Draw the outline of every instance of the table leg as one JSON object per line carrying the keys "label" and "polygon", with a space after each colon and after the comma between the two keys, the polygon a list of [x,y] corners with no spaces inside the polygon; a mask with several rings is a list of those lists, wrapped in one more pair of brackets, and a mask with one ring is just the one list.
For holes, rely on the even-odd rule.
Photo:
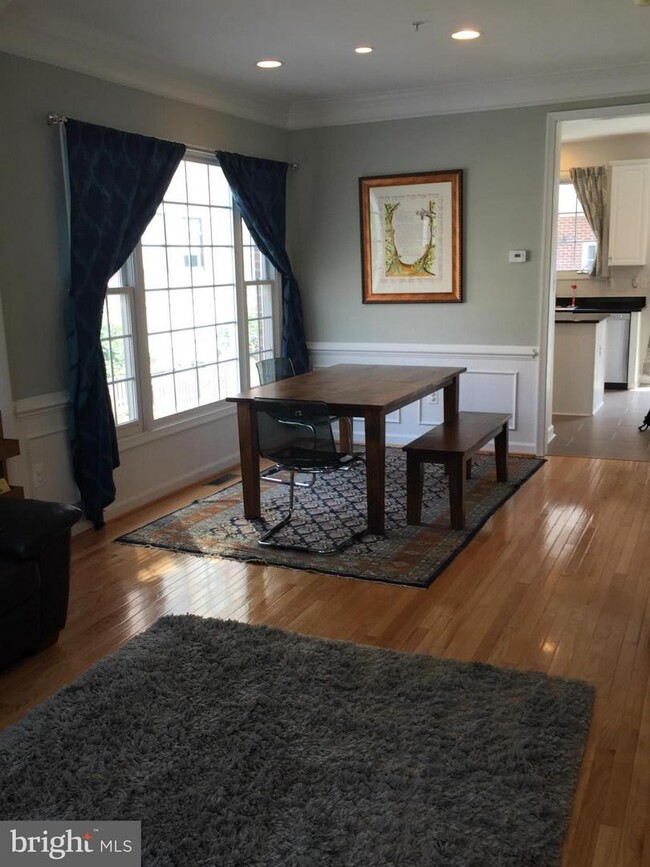
{"label": "table leg", "polygon": [[353,432],[352,428],[353,422],[353,418],[344,417],[340,417],[338,422],[339,426],[339,447],[342,453],[352,454],[353,450]]}
{"label": "table leg", "polygon": [[385,531],[385,416],[382,410],[376,411],[367,411],[365,417],[365,443],[367,486],[367,505],[368,527],[369,532],[376,535],[384,535]]}
{"label": "table leg", "polygon": [[456,376],[450,384],[444,387],[443,393],[444,417],[444,421],[451,421],[457,417],[459,409],[459,376]]}
{"label": "table leg", "polygon": [[244,515],[248,518],[259,518],[261,514],[260,498],[259,455],[257,445],[257,435],[256,416],[252,404],[246,403],[237,403],[240,455],[244,508]]}

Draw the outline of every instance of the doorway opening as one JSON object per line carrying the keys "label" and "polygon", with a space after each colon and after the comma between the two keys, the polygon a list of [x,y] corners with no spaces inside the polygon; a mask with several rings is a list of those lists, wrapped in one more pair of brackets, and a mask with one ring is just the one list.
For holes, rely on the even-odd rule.
{"label": "doorway opening", "polygon": [[[605,223],[609,226],[610,186],[614,164],[646,164],[650,173],[650,103],[554,113],[548,119],[545,219],[545,262],[541,352],[542,356],[538,440],[538,453],[650,461],[650,436],[638,429],[650,407],[650,223],[645,235],[645,262],[605,267],[605,275],[593,278],[589,273],[595,253],[594,235],[575,191],[570,168],[606,166]],[[576,401],[576,390],[586,396],[587,405]],[[607,250],[607,233],[602,247]]]}

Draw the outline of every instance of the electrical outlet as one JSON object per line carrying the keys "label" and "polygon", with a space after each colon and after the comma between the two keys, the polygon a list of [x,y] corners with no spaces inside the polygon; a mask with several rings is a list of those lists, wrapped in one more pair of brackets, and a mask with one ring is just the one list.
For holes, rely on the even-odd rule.
{"label": "electrical outlet", "polygon": [[428,395],[427,400],[428,403],[432,405],[438,405],[439,403],[439,396],[438,392],[433,392],[432,394]]}
{"label": "electrical outlet", "polygon": [[32,465],[32,481],[35,488],[43,486],[45,481],[44,476],[44,468],[43,463],[36,463]]}

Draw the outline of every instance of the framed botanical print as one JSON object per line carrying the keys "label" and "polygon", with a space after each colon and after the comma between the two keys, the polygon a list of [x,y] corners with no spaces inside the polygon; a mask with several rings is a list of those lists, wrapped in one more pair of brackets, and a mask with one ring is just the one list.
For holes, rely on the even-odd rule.
{"label": "framed botanical print", "polygon": [[425,173],[359,178],[361,223],[363,303],[442,302],[462,302],[461,262],[462,198],[462,169]]}

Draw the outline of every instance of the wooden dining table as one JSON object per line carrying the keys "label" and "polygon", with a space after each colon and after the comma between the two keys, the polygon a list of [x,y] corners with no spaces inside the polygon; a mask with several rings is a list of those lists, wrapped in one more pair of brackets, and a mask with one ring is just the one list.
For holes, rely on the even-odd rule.
{"label": "wooden dining table", "polygon": [[459,377],[466,367],[453,367],[337,364],[262,386],[251,388],[226,399],[237,404],[238,428],[244,507],[244,513],[247,518],[261,517],[259,459],[255,405],[255,398],[323,401],[333,416],[364,418],[367,489],[367,521],[369,533],[380,535],[385,534],[385,423],[387,415],[432,393],[443,389],[444,421],[450,421],[458,414],[459,392]]}

